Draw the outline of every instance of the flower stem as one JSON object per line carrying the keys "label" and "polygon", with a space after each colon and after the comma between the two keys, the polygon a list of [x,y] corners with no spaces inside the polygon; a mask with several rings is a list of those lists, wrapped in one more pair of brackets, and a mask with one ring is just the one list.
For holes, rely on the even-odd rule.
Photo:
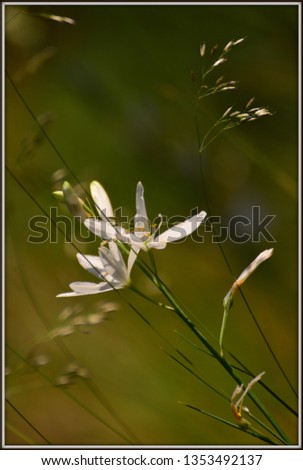
{"label": "flower stem", "polygon": [[[233,379],[240,385],[242,384],[240,377],[235,373],[232,367],[224,357],[221,357],[220,353],[209,343],[207,339],[190,319],[183,311],[179,306],[174,297],[165,285],[158,279],[158,286],[161,291],[173,306],[177,315],[190,329],[194,334],[203,344],[209,351],[213,356],[224,368]],[[283,440],[287,443],[289,443],[289,439],[268,411],[259,400],[251,391],[248,394],[253,402],[255,403],[276,430]]]}
{"label": "flower stem", "polygon": [[137,288],[131,284],[130,289],[131,290],[146,300],[159,307],[170,310],[175,311],[174,307],[171,306],[155,300],[148,296],[142,292]]}

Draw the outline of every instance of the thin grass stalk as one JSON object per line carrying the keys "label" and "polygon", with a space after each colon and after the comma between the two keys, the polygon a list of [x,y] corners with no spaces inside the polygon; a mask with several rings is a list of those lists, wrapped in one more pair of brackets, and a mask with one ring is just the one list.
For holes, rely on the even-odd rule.
{"label": "thin grass stalk", "polygon": [[[190,329],[194,334],[204,345],[211,353],[235,381],[239,385],[243,384],[240,377],[236,374],[231,366],[216,350],[208,341],[205,337],[198,329],[195,325],[179,307],[175,300],[165,286],[160,283],[159,287],[161,291],[164,295],[171,303],[174,308],[177,315]],[[252,400],[258,407],[266,417],[282,438],[285,442],[289,442],[289,439],[268,411],[255,395],[251,391],[248,394]]]}
{"label": "thin grass stalk", "polygon": [[35,445],[35,443],[32,439],[28,438],[25,434],[20,431],[14,426],[8,422],[6,422],[5,425],[7,429],[8,429],[14,434],[18,437],[22,439],[26,444],[31,445]]}
{"label": "thin grass stalk", "polygon": [[[193,322],[187,317],[183,310],[179,304],[179,311],[177,310],[176,312],[176,309],[171,301],[166,295],[164,291],[162,290],[163,286],[163,284],[162,283],[162,287],[156,284],[162,292],[171,303],[173,307],[173,309],[182,320],[183,321],[187,324],[194,333],[200,340],[205,345],[202,340],[197,334],[198,331],[202,336],[203,336],[195,326]],[[56,148],[54,147],[46,134],[45,136],[49,142],[53,147],[53,148],[56,152],[58,155],[58,152]],[[155,283],[154,281],[158,282],[158,278],[157,273],[155,266],[154,265],[156,275],[154,278],[153,282]],[[222,364],[228,372],[228,369],[226,365],[227,363],[230,368],[231,368],[231,372],[233,369],[233,367],[228,364],[226,360],[225,362],[226,362],[225,366]],[[212,351],[211,353],[214,358],[218,360],[218,358],[212,354],[214,353]],[[39,124],[35,118],[35,117],[32,113],[32,116],[38,124],[39,126]],[[75,175],[73,174],[65,163],[65,164],[71,173],[75,178]],[[186,323],[188,322],[184,319],[187,318],[190,323]],[[43,133],[45,133],[44,129],[41,129]],[[193,327],[196,328],[197,332],[196,333]],[[151,326],[149,322],[146,322],[150,325],[148,326]],[[169,292],[168,289],[166,293]],[[211,352],[212,350],[208,348]],[[82,184],[79,181],[80,185]],[[24,104],[26,104],[23,100]],[[140,313],[141,319],[142,317]],[[170,295],[172,296],[171,292]],[[192,327],[190,326],[191,324],[192,326]],[[182,315],[181,313],[182,311]]]}
{"label": "thin grass stalk", "polygon": [[[13,404],[10,400],[6,398],[5,401],[18,415],[18,416],[22,418],[22,419],[31,429],[35,431],[35,433],[39,435],[46,443],[47,444],[51,445],[51,443],[45,436],[45,435],[40,432],[24,415],[24,414],[19,411]],[[32,441],[31,444],[33,444]]]}
{"label": "thin grass stalk", "polygon": [[[123,433],[115,428],[109,423],[101,417],[96,412],[91,409],[83,402],[79,399],[74,396],[69,390],[65,388],[61,388],[61,392],[68,396],[71,399],[79,406],[91,415],[106,427],[129,444],[132,444],[131,439]],[[49,383],[53,386],[56,386],[52,379],[39,368],[35,366],[12,347],[6,343],[6,347],[16,356],[22,361],[29,366]]]}
{"label": "thin grass stalk", "polygon": [[[274,398],[289,411],[295,416],[298,417],[298,413],[287,403],[269,387],[263,382],[265,381],[260,381],[259,384],[262,387]],[[247,375],[252,378],[256,376],[256,373],[253,372],[246,366],[232,353],[229,350],[225,350],[226,354],[236,361],[241,367],[236,366],[235,364],[231,364],[232,368]],[[175,329],[175,333],[179,335],[182,338],[188,343],[196,349],[214,359],[213,355],[201,348],[201,347],[194,343],[188,338],[176,330]]]}
{"label": "thin grass stalk", "polygon": [[[236,381],[240,386],[241,380],[234,372],[232,368],[228,362],[223,358],[217,352],[210,344],[207,340],[183,311],[176,302],[175,298],[170,292],[166,286],[162,283],[158,277],[154,275],[148,267],[140,261],[140,267],[144,272],[160,290],[164,295],[170,302],[176,313],[187,325],[209,350],[213,355],[219,361],[227,371]],[[252,394],[249,394],[252,400],[259,404],[258,406],[276,429],[284,440],[288,439],[278,425],[273,419],[269,413],[264,408],[262,404],[254,398]],[[127,302],[131,307],[147,324],[153,328],[150,323],[146,320],[138,310],[127,301]],[[127,250],[122,243],[118,242],[118,244],[124,251]],[[116,292],[121,295],[119,291]]]}
{"label": "thin grass stalk", "polygon": [[[84,382],[86,386],[104,408],[108,411],[121,427],[124,431],[132,440],[137,441],[133,433],[129,428],[124,422],[114,409],[110,402],[106,399],[105,395],[99,390],[97,386],[92,379],[89,379]],[[27,294],[33,306],[36,313],[46,329],[46,330],[50,331],[50,326],[48,322],[45,318],[40,309],[32,293],[21,265],[19,260],[18,267],[19,273],[20,275]],[[74,355],[71,353],[64,343],[59,337],[52,338],[58,347],[66,358],[71,362],[77,362]],[[13,235],[11,232],[11,239],[13,240]]]}
{"label": "thin grass stalk", "polygon": [[[252,317],[254,322],[266,345],[268,349],[284,378],[295,395],[296,397],[298,396],[288,377],[271,347],[258,322],[250,307],[244,294],[241,288],[239,288],[240,293],[249,312]],[[203,192],[207,211],[210,217],[212,213],[210,205],[207,194],[202,163],[202,155],[207,146],[211,143],[213,139],[205,145],[204,144],[206,137],[213,128],[208,132],[201,143],[199,127],[197,118],[195,118],[196,128],[197,133],[198,137],[199,152],[199,164],[202,187]],[[217,243],[217,244],[225,262],[234,280],[237,280],[228,261],[221,243]],[[217,236],[216,231],[213,225],[211,225],[211,228],[216,237]]]}
{"label": "thin grass stalk", "polygon": [[[233,368],[224,357],[221,356],[185,313],[182,307],[180,307],[179,303],[169,289],[158,276],[156,276],[150,267],[140,259],[137,259],[138,266],[163,294],[171,304],[175,312],[178,316],[193,332],[209,351],[212,356],[220,362],[227,372],[230,374],[239,386],[242,382],[239,376],[234,372]],[[248,394],[252,400],[258,407],[281,436],[283,440],[289,442],[288,438],[286,435],[270,414],[262,404],[261,401],[257,403],[250,391]],[[129,249],[124,246],[121,242],[117,242],[122,251],[129,253]]]}
{"label": "thin grass stalk", "polygon": [[202,410],[192,405],[179,402],[180,404],[184,406],[200,413],[218,421],[224,424],[233,428],[251,435],[269,444],[276,445],[278,444],[269,437],[264,435],[253,428],[247,429],[242,428],[239,426],[218,416],[215,415],[204,410]]}

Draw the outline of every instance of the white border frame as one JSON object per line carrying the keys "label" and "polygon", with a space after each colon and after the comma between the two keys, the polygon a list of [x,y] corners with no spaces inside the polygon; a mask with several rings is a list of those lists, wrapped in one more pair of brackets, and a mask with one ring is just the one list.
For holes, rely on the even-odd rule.
{"label": "white border frame", "polygon": [[[256,2],[132,2],[2,2],[2,9],[2,124],[2,215],[1,219],[2,229],[2,301],[2,343],[3,347],[2,356],[2,401],[1,405],[2,413],[2,433],[1,448],[6,449],[25,449],[29,450],[46,449],[50,450],[61,449],[79,449],[83,450],[100,449],[117,450],[121,449],[140,450],[144,449],[149,450],[155,449],[159,450],[172,449],[177,450],[204,449],[228,449],[241,450],[245,449],[276,450],[302,449],[302,361],[301,357],[302,349],[301,339],[302,322],[300,313],[302,309],[302,296],[300,288],[302,284],[301,246],[302,228],[301,224],[302,198],[301,162],[302,154],[301,150],[302,140],[301,131],[302,127],[301,98],[302,75],[301,70],[301,43],[302,39],[301,28],[301,2]],[[178,445],[110,445],[89,445],[85,446],[73,445],[35,446],[5,445],[5,354],[4,350],[5,340],[5,227],[5,10],[6,6],[16,6],[47,5],[59,6],[90,6],[94,5],[107,6],[210,6],[216,5],[221,6],[274,6],[298,6],[298,12],[298,136],[298,258],[298,372],[299,408],[298,431],[298,445],[282,446],[245,446],[237,445],[233,446],[203,445],[182,446]]]}

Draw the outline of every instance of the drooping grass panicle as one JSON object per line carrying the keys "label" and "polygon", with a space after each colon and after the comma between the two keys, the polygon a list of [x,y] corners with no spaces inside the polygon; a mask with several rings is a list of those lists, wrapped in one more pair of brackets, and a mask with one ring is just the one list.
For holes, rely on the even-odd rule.
{"label": "drooping grass panicle", "polygon": [[[237,40],[232,40],[224,47],[219,55],[210,65],[203,65],[202,83],[205,79],[215,68],[224,63],[228,60],[227,57],[231,50],[236,46],[243,42],[245,38],[241,38]],[[205,52],[206,50],[206,45],[204,42],[200,48],[200,55],[204,61],[206,58]],[[209,55],[212,60],[216,54],[217,55],[218,50],[218,46],[214,46],[210,51]]]}
{"label": "drooping grass panicle", "polygon": [[[199,149],[198,155],[202,190],[206,205],[206,209],[208,213],[208,217],[212,217],[212,212],[208,198],[206,187],[206,182],[204,177],[203,162],[204,152],[209,145],[218,137],[223,133],[242,124],[254,121],[263,117],[270,116],[273,114],[268,107],[252,107],[255,100],[253,96],[246,104],[241,111],[235,109],[234,105],[227,108],[222,115],[204,134],[203,138],[199,137],[201,133],[198,124],[198,120],[196,117],[196,126],[198,137]],[[242,297],[260,333],[268,348],[270,353],[288,384],[296,396],[296,392],[276,355],[272,349],[269,343],[250,307],[242,291],[241,292]],[[225,253],[225,251],[221,243],[216,243],[232,276],[233,271]],[[233,46],[242,42],[242,40],[238,41],[231,41],[225,46],[226,50],[218,57],[217,62],[224,57],[226,51],[229,52]],[[203,97],[209,87],[202,83],[202,93],[198,92],[198,96]],[[217,53],[218,45],[211,50],[210,56],[212,57]],[[223,76],[216,80],[215,85],[222,83]],[[215,226],[211,225],[211,229],[217,237],[217,231]],[[222,61],[216,64],[221,65]],[[209,69],[212,71],[213,67]],[[215,91],[216,85],[213,89]]]}

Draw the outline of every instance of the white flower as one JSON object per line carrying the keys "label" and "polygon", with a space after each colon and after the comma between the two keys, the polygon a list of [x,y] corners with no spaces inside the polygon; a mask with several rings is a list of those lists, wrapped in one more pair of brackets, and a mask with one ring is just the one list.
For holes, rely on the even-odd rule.
{"label": "white flower", "polygon": [[233,296],[238,289],[255,270],[256,270],[259,265],[272,256],[273,252],[273,249],[267,249],[262,252],[251,262],[249,266],[244,269],[244,270],[233,284],[230,290],[226,295],[223,301],[223,305],[225,305],[229,299],[229,298]]}
{"label": "white flower", "polygon": [[106,192],[99,182],[95,181],[93,181],[90,185],[91,195],[95,203],[98,213],[102,220],[106,221],[109,219],[114,217],[114,215],[111,203],[109,198]]}
{"label": "white flower", "polygon": [[[200,226],[207,214],[203,211],[183,222],[177,224],[169,229],[158,235],[157,230],[153,232],[147,215],[144,196],[144,188],[141,182],[138,182],[136,192],[136,205],[135,228],[133,233],[129,233],[119,226],[115,226],[103,218],[101,213],[102,221],[92,218],[86,219],[85,224],[87,228],[97,235],[106,240],[118,240],[131,245],[132,249],[130,253],[130,259],[135,258],[140,249],[147,251],[152,248],[159,249],[164,249],[168,243],[182,240],[189,235]],[[107,204],[107,212],[109,207]],[[96,203],[96,196],[94,200]]]}
{"label": "white flower", "polygon": [[134,255],[128,257],[128,266],[126,266],[120,251],[114,242],[109,242],[109,249],[103,246],[99,248],[99,256],[84,255],[77,252],[77,257],[78,261],[83,268],[100,279],[102,279],[102,281],[98,283],[88,282],[74,282],[70,284],[71,292],[63,293],[56,296],[59,297],[67,297],[96,294],[127,287],[130,285],[130,272],[135,260]]}
{"label": "white flower", "polygon": [[244,270],[236,280],[233,284],[231,288],[225,296],[223,300],[223,304],[224,310],[223,317],[219,339],[220,351],[221,356],[223,356],[223,338],[227,322],[227,318],[230,310],[233,304],[233,299],[236,293],[250,275],[256,270],[259,265],[272,256],[273,249],[267,249],[260,253]]}
{"label": "white flower", "polygon": [[121,239],[121,236],[126,232],[122,227],[115,224],[114,214],[112,206],[109,198],[106,192],[102,186],[97,181],[93,181],[90,186],[91,194],[93,199],[99,216],[100,216],[101,220],[94,218],[87,218],[84,222],[85,226],[93,233],[101,238],[105,240],[112,240]]}
{"label": "white flower", "polygon": [[266,372],[262,372],[251,380],[244,389],[244,384],[240,385],[242,386],[237,385],[232,395],[231,400],[231,408],[234,415],[238,422],[241,427],[250,427],[250,423],[243,417],[243,411],[250,413],[247,407],[243,406],[244,399],[247,394],[254,384],[260,380],[265,373]]}
{"label": "white flower", "polygon": [[144,196],[144,188],[141,182],[137,183],[136,196],[136,205],[135,228],[135,232],[131,235],[127,234],[123,235],[130,240],[132,247],[146,251],[152,248],[159,249],[164,249],[168,243],[182,240],[198,228],[203,221],[206,215],[207,214],[203,211],[183,222],[179,223],[158,235],[156,230],[153,234],[151,228],[147,214]]}

